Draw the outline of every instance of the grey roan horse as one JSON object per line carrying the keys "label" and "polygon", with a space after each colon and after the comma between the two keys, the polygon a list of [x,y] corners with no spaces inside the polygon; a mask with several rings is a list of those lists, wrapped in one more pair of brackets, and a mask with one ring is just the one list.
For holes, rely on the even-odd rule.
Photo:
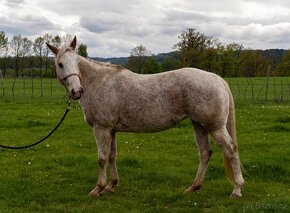
{"label": "grey roan horse", "polygon": [[[240,162],[237,150],[234,103],[232,95],[226,82],[215,74],[192,68],[184,68],[159,74],[145,75],[136,74],[120,66],[91,61],[76,54],[75,50],[76,44],[76,36],[70,44],[59,48],[46,44],[55,55],[55,61],[57,77],[69,92],[71,97],[80,101],[86,122],[93,128],[98,147],[98,181],[96,186],[89,194],[96,197],[105,192],[113,192],[119,180],[116,164],[116,132],[155,132],[164,130],[172,127],[185,118],[190,118],[194,126],[196,143],[199,149],[199,156],[200,160],[197,174],[193,183],[185,192],[189,193],[199,189],[203,182],[211,152],[209,134],[211,134],[215,141],[223,149],[225,166],[229,177],[234,182],[234,190],[230,197],[242,197],[241,190],[244,184],[244,180],[242,176]],[[106,186],[106,169],[108,161],[110,165],[110,182]]]}

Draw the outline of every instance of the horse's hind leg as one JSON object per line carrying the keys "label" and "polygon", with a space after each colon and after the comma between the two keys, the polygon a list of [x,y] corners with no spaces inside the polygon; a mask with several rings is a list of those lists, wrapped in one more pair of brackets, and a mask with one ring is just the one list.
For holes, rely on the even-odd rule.
{"label": "horse's hind leg", "polygon": [[213,137],[218,145],[220,145],[223,150],[224,153],[226,158],[230,160],[230,164],[233,175],[233,180],[235,185],[232,195],[231,193],[231,197],[242,197],[241,190],[244,184],[244,180],[242,175],[239,157],[237,152],[236,147],[232,142],[232,140],[226,128],[227,127],[224,127],[211,132]]}
{"label": "horse's hind leg", "polygon": [[110,172],[110,181],[106,188],[105,188],[104,192],[114,192],[114,187],[118,184],[119,180],[119,176],[117,171],[116,160],[117,147],[115,133],[113,133],[111,145],[110,156],[109,154]]}
{"label": "horse's hind leg", "polygon": [[204,178],[210,157],[212,152],[211,149],[208,135],[209,135],[208,131],[204,129],[204,128],[197,124],[194,124],[195,134],[195,140],[199,150],[199,165],[197,173],[193,183],[185,192],[186,193],[190,193],[200,189],[201,186]]}

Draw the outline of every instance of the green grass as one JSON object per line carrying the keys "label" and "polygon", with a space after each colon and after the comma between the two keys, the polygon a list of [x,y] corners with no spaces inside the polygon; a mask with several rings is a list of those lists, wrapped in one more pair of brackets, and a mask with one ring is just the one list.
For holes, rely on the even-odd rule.
{"label": "green grass", "polygon": [[[118,155],[117,164],[121,180],[114,194],[107,194],[97,199],[88,198],[88,194],[95,186],[97,179],[97,147],[91,129],[83,120],[82,112],[77,102],[73,102],[71,111],[59,130],[43,143],[33,148],[25,150],[8,150],[0,149],[0,212],[124,212],[290,212],[290,104],[286,102],[280,103],[268,102],[250,103],[238,98],[236,106],[237,126],[240,154],[244,169],[244,174],[246,181],[242,199],[233,199],[227,198],[233,188],[224,175],[221,149],[212,141],[213,154],[210,161],[204,184],[200,191],[189,195],[183,195],[183,192],[192,182],[198,167],[198,155],[190,122],[186,120],[174,128],[163,132],[150,134],[119,133],[117,137],[118,143]],[[22,145],[29,144],[43,137],[56,125],[65,111],[66,105],[65,91],[57,86],[55,96],[48,95],[44,97],[24,98],[20,95],[0,97],[0,143],[7,145]]]}

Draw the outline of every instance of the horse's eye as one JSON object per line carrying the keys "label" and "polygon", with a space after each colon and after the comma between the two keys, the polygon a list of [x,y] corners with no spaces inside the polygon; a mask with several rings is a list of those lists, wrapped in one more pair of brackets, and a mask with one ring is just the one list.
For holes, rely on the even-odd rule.
{"label": "horse's eye", "polygon": [[63,68],[63,64],[61,63],[60,63],[57,65],[61,68]]}

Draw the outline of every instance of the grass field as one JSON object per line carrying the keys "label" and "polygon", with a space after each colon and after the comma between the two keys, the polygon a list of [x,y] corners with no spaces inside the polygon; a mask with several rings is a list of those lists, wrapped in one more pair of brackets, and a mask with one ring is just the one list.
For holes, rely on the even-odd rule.
{"label": "grass field", "polygon": [[[183,191],[191,184],[197,170],[198,162],[197,149],[194,142],[193,130],[189,121],[185,121],[174,128],[160,133],[148,134],[119,133],[117,138],[118,142],[118,157],[117,161],[119,173],[121,180],[114,194],[107,194],[97,199],[88,198],[88,194],[95,186],[97,179],[97,149],[91,129],[85,124],[81,110],[78,103],[74,102],[67,118],[57,132],[49,139],[42,144],[30,149],[17,151],[0,149],[0,212],[124,212],[290,212],[290,106],[289,101],[279,102],[251,101],[239,98],[236,105],[237,127],[240,155],[243,165],[246,182],[242,199],[228,199],[233,188],[224,175],[221,149],[212,141],[213,153],[206,176],[204,184],[200,191],[190,195],[183,195]],[[0,143],[7,145],[21,145],[28,144],[41,138],[51,130],[63,115],[66,105],[65,91],[56,85],[55,93],[40,97],[31,97],[27,95],[21,95],[0,97]]]}

